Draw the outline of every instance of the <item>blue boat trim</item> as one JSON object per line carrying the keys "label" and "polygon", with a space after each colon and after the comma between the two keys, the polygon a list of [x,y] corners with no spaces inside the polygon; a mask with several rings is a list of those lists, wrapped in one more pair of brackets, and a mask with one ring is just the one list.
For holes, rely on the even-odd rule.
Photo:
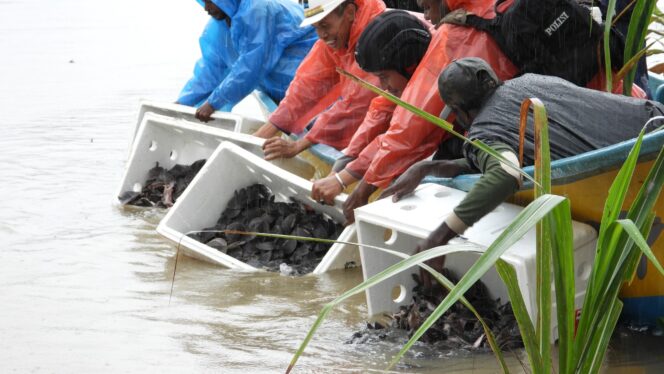
{"label": "blue boat trim", "polygon": [[[624,162],[636,141],[632,139],[597,150],[551,162],[552,185],[563,185],[619,168]],[[439,184],[465,191],[469,191],[482,174],[468,174],[452,178],[444,178],[426,177],[423,182]],[[662,130],[645,135],[642,143],[640,161],[653,160],[664,145],[664,132]],[[529,166],[522,169],[530,175],[534,175],[534,166]],[[526,190],[532,188],[532,183],[528,182],[523,185],[522,189]]]}

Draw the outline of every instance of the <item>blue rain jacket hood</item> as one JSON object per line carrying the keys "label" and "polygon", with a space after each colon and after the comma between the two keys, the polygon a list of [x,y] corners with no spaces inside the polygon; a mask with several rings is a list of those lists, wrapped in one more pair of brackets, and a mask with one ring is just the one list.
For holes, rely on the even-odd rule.
{"label": "blue rain jacket hood", "polygon": [[[193,76],[181,91],[177,101],[183,105],[198,106],[207,101],[216,110],[228,111],[236,104],[255,89],[261,90],[277,101],[282,99],[301,62],[317,39],[315,31],[311,26],[300,28],[299,25],[304,17],[302,7],[292,0],[211,0],[229,17],[230,25],[224,20],[220,21],[211,17],[199,39],[202,56],[196,64]],[[196,0],[201,6],[205,6],[203,0]]]}

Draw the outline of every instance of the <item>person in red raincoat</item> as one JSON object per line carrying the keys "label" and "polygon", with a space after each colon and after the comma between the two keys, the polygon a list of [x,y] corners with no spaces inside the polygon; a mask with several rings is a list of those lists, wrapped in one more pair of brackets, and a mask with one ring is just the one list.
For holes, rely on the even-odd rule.
{"label": "person in red raincoat", "polygon": [[[339,149],[345,148],[367,113],[376,116],[390,116],[394,106],[384,99],[378,99],[372,103],[376,95],[340,75],[336,68],[341,68],[373,83],[378,83],[377,78],[361,70],[355,61],[355,46],[361,33],[369,22],[385,10],[385,4],[380,0],[310,0],[302,25],[312,24],[318,33],[319,39],[298,69],[285,97],[269,118],[268,122],[253,135],[269,139],[263,145],[266,160],[284,157],[293,157],[313,144],[320,143]],[[313,126],[305,137],[297,141],[293,141],[274,136],[280,131],[287,133],[301,133],[314,118]]]}

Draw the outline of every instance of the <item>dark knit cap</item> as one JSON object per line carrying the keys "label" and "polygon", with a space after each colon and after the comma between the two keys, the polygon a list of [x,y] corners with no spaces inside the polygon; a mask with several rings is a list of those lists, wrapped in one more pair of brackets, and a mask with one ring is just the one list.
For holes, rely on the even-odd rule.
{"label": "dark knit cap", "polygon": [[438,80],[439,93],[443,101],[448,104],[453,105],[465,110],[477,108],[481,105],[485,97],[489,94],[498,86],[502,83],[489,64],[481,58],[471,57],[452,61],[440,74]]}

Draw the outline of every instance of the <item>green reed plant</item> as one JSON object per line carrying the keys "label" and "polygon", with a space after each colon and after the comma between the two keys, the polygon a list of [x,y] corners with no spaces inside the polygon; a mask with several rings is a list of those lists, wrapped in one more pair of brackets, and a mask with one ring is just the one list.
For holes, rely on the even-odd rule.
{"label": "green reed plant", "polygon": [[[567,198],[551,194],[551,177],[547,119],[545,108],[538,99],[525,100],[521,108],[522,135],[532,106],[535,129],[535,199],[523,209],[498,238],[482,254],[389,364],[389,368],[393,367],[422,335],[478,280],[494,265],[506,286],[533,373],[552,373],[551,314],[551,282],[555,285],[559,342],[558,373],[598,373],[622,307],[618,294],[622,284],[632,279],[641,253],[645,254],[663,275],[664,271],[645,240],[654,220],[653,208],[664,183],[664,149],[660,151],[625,219],[618,219],[636,166],[644,132],[640,133],[630,153],[609,190],[598,235],[596,260],[593,265],[584,301],[583,312],[575,335],[574,330],[574,253],[570,203]],[[537,242],[536,250],[537,276],[536,302],[538,311],[534,322],[529,318],[513,267],[500,259],[503,253],[535,226]],[[477,252],[476,248],[464,248],[457,245],[447,245],[426,250],[409,257],[371,277],[326,305],[291,361],[286,373],[291,371],[317,329],[335,305],[381,281],[417,265],[426,266],[424,262],[433,258],[456,252]],[[425,118],[432,116],[412,106],[403,106]],[[376,88],[378,93],[387,97],[384,92]],[[507,367],[502,365],[503,372],[508,372]]]}
{"label": "green reed plant", "polygon": [[[627,34],[625,37],[625,45],[623,56],[624,66],[617,70],[626,70],[623,75],[618,77],[623,79],[623,94],[630,96],[636,72],[636,62],[653,46],[651,44],[643,48],[644,43],[654,16],[654,20],[661,20],[661,13],[656,7],[657,0],[634,0],[627,7],[633,7]],[[612,66],[610,54],[609,41],[610,29],[614,21],[616,0],[610,0],[607,6],[606,21],[605,19],[603,44],[604,50],[604,59],[606,79],[606,92],[612,92]]]}

